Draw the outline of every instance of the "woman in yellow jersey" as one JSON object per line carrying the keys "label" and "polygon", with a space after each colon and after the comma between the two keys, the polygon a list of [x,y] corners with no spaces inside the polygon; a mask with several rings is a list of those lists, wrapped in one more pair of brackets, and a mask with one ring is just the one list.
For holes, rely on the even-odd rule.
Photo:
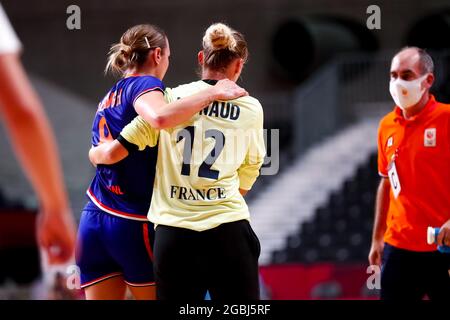
{"label": "woman in yellow jersey", "polygon": [[[113,163],[119,161],[135,150],[158,144],[158,154],[156,178],[148,219],[156,225],[155,245],[155,273],[158,299],[185,300],[201,300],[208,289],[212,299],[223,300],[231,299],[246,300],[255,300],[259,298],[258,272],[259,242],[249,223],[249,211],[243,196],[252,186],[258,176],[265,154],[263,134],[263,108],[255,98],[247,96],[228,101],[215,101],[184,123],[173,128],[158,131],[139,117],[122,130],[120,139],[91,150],[90,158],[93,163]],[[167,91],[166,98],[169,102],[192,95],[212,85],[221,79],[238,80],[248,56],[247,44],[242,34],[221,23],[210,26],[203,37],[203,48],[197,56],[202,69],[202,80],[183,85]]]}

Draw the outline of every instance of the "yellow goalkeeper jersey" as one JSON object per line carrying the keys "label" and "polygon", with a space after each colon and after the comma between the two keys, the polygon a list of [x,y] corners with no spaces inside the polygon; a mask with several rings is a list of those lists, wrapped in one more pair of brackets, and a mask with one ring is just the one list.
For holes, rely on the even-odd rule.
{"label": "yellow goalkeeper jersey", "polygon": [[[215,101],[193,116],[189,121],[171,129],[155,130],[139,116],[124,128],[121,134],[127,141],[136,145],[141,151],[147,146],[155,146],[158,142],[158,156],[154,187],[148,219],[156,225],[160,224],[200,231],[211,229],[221,224],[244,219],[250,220],[248,207],[239,189],[250,190],[257,178],[266,153],[263,130],[263,109],[258,100],[249,96],[228,101]],[[166,100],[170,102],[196,93],[210,86],[212,82],[202,80],[166,90]]]}

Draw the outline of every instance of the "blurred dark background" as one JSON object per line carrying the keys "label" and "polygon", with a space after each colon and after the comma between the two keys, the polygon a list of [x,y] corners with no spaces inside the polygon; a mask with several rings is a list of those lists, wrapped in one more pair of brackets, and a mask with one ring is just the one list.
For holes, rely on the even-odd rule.
{"label": "blurred dark background", "polygon": [[[86,0],[70,1],[63,0],[11,1],[1,1],[25,47],[24,61],[29,70],[94,101],[98,100],[114,81],[103,75],[106,54],[111,44],[117,42],[126,28],[139,23],[152,23],[160,26],[168,33],[172,50],[171,67],[164,81],[171,87],[195,79],[197,53],[200,48],[203,32],[212,22],[223,21],[241,31],[247,38],[251,55],[243,77],[243,84],[256,96],[261,92],[289,90],[307,77],[319,65],[329,58],[343,51],[373,51],[387,49],[397,49],[404,45],[413,43],[432,49],[449,48],[450,38],[442,36],[450,32],[449,12],[450,4],[445,0],[422,1],[418,0],[384,0],[379,1],[353,0],[340,1],[326,0],[305,0],[301,1],[283,0],[240,0],[221,2],[202,0],[167,0],[163,2],[135,0],[90,1]],[[67,30],[66,25],[66,7],[76,3],[81,9],[81,30]],[[381,29],[369,31],[366,26],[367,6],[377,4],[381,10]]]}

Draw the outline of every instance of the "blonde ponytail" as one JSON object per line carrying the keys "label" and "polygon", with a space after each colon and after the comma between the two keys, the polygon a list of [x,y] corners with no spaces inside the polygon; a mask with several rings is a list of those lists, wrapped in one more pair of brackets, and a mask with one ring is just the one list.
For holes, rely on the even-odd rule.
{"label": "blonde ponytail", "polygon": [[112,45],[108,54],[108,59],[107,64],[105,68],[105,74],[109,72],[115,75],[122,75],[128,67],[129,62],[129,58],[132,51],[131,47],[118,42],[117,44]]}

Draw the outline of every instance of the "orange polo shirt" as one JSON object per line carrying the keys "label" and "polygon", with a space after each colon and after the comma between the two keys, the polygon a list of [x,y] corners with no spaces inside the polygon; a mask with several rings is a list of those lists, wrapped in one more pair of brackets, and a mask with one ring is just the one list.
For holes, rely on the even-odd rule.
{"label": "orange polo shirt", "polygon": [[427,245],[427,226],[439,227],[450,218],[450,105],[443,104],[435,101],[434,96],[430,95],[430,99],[422,111],[412,118],[407,120],[403,117],[402,111],[398,106],[382,119],[378,131],[378,169],[380,175],[387,178],[391,160],[395,157],[395,165],[401,188],[399,195],[395,197],[391,187],[389,206],[386,223],[387,229],[384,237],[384,241],[396,247],[413,251],[431,251],[436,250],[436,245]]}

